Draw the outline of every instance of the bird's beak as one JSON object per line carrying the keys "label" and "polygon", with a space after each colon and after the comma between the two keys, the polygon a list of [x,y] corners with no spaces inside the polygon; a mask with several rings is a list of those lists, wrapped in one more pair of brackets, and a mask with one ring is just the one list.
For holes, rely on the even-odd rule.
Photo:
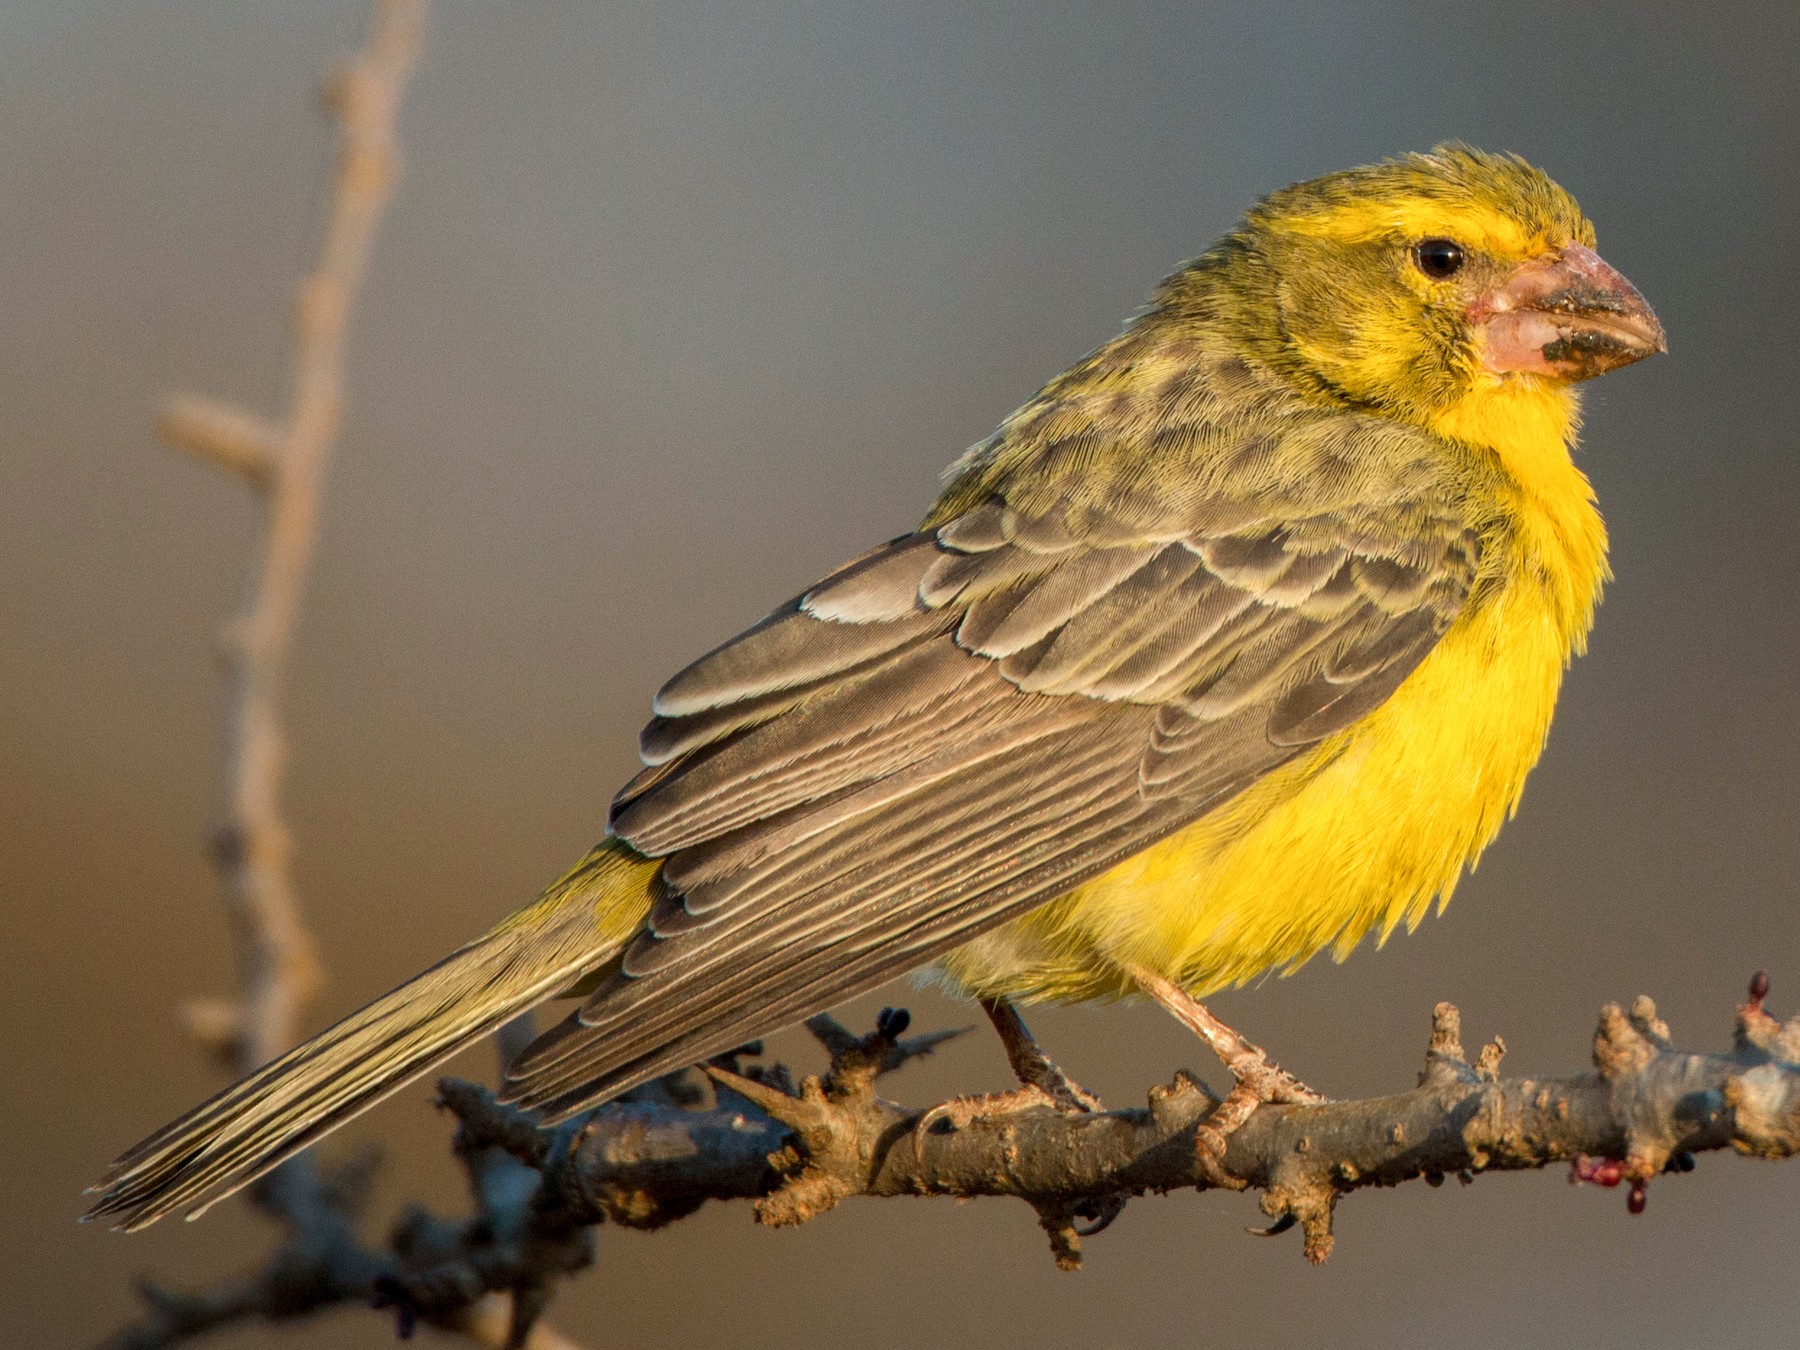
{"label": "bird's beak", "polygon": [[1469,311],[1481,341],[1481,357],[1486,368],[1495,373],[1526,372],[1574,381],[1586,380],[1666,350],[1665,332],[1645,299],[1627,279],[1587,247],[1572,242],[1557,251],[1520,265],[1501,285],[1483,295]]}

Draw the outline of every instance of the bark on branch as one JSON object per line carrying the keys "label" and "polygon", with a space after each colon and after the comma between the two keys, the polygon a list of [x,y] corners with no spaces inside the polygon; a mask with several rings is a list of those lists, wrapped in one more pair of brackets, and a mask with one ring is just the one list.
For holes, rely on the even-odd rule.
{"label": "bark on branch", "polygon": [[[323,1183],[286,1206],[292,1240],[261,1275],[196,1296],[147,1291],[161,1324],[114,1340],[115,1350],[152,1350],[241,1317],[295,1317],[334,1304],[370,1302],[393,1309],[403,1332],[417,1321],[496,1337],[486,1343],[551,1348],[565,1343],[534,1324],[557,1281],[591,1261],[596,1225],[652,1230],[684,1218],[709,1200],[748,1200],[765,1226],[806,1223],[850,1196],[1016,1197],[1035,1209],[1059,1267],[1078,1267],[1082,1240],[1104,1229],[1132,1197],[1215,1187],[1196,1158],[1196,1134],[1218,1100],[1185,1072],[1150,1090],[1144,1108],[1066,1114],[1044,1107],[987,1117],[957,1109],[903,1107],[877,1094],[877,1080],[956,1032],[906,1038],[906,1014],[887,1010],[872,1033],[856,1038],[828,1016],[807,1023],[831,1057],[827,1073],[795,1082],[784,1066],[746,1064],[756,1046],[653,1084],[552,1130],[473,1083],[444,1079],[440,1102],[459,1119],[455,1148],[471,1179],[476,1214],[460,1223],[409,1210],[379,1250],[355,1238],[358,1173]],[[1571,1179],[1628,1188],[1628,1210],[1640,1212],[1653,1177],[1692,1170],[1696,1153],[1728,1149],[1760,1158],[1787,1158],[1800,1151],[1800,1015],[1781,1026],[1762,1009],[1768,979],[1759,974],[1738,1014],[1731,1048],[1717,1053],[1675,1050],[1649,998],[1601,1010],[1590,1071],[1502,1079],[1500,1040],[1466,1057],[1456,1008],[1438,1004],[1418,1085],[1390,1095],[1356,1101],[1262,1106],[1228,1139],[1224,1169],[1236,1186],[1260,1190],[1271,1236],[1298,1226],[1309,1261],[1327,1258],[1336,1203],[1358,1189],[1569,1164]]]}
{"label": "bark on branch", "polygon": [[[1042,1109],[956,1124],[957,1114],[900,1107],[873,1091],[881,1056],[906,1046],[880,1032],[835,1046],[830,1073],[791,1089],[780,1072],[747,1075],[725,1065],[708,1066],[721,1091],[706,1110],[627,1101],[596,1114],[567,1145],[529,1129],[529,1121],[468,1084],[445,1083],[444,1096],[468,1132],[504,1147],[555,1179],[555,1202],[579,1220],[652,1228],[681,1217],[707,1198],[754,1198],[758,1220],[773,1227],[807,1221],[851,1195],[1011,1196],[1032,1204],[1049,1235],[1059,1266],[1078,1266],[1080,1238],[1105,1226],[1131,1196],[1211,1186],[1194,1153],[1195,1134],[1217,1102],[1186,1072],[1150,1091],[1144,1108],[1075,1114]],[[1501,1041],[1466,1060],[1455,1007],[1438,1005],[1420,1083],[1409,1091],[1358,1101],[1260,1108],[1229,1138],[1224,1169],[1241,1187],[1259,1190],[1274,1232],[1300,1225],[1309,1261],[1330,1254],[1332,1213],[1340,1197],[1366,1187],[1571,1163],[1575,1179],[1630,1187],[1631,1207],[1641,1210],[1647,1182],[1662,1172],[1689,1170],[1694,1153],[1728,1148],[1767,1159],[1800,1152],[1800,1016],[1781,1027],[1762,1010],[1762,976],[1739,1013],[1733,1048],[1721,1053],[1677,1051],[1649,998],[1603,1009],[1595,1038],[1594,1070],[1559,1076],[1500,1078]]]}

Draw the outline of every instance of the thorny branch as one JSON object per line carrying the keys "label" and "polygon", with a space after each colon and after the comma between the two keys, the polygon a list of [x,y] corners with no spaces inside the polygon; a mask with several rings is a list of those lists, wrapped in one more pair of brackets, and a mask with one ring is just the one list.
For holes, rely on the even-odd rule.
{"label": "thorny branch", "polygon": [[[1194,1139],[1219,1102],[1185,1071],[1134,1110],[1066,1113],[1044,1108],[952,1125],[958,1114],[901,1107],[874,1093],[874,1076],[918,1049],[887,1025],[859,1040],[817,1017],[809,1025],[832,1052],[831,1071],[792,1088],[781,1069],[748,1074],[724,1063],[707,1066],[721,1090],[707,1110],[627,1102],[601,1111],[570,1140],[529,1129],[529,1120],[467,1084],[445,1083],[444,1100],[472,1132],[540,1169],[546,1194],[580,1220],[653,1228],[683,1216],[707,1198],[753,1198],[758,1221],[774,1227],[805,1222],[852,1195],[1013,1196],[1035,1208],[1060,1266],[1079,1265],[1080,1218],[1105,1228],[1131,1196],[1216,1186],[1195,1155]],[[1724,1054],[1676,1051],[1649,998],[1601,1010],[1592,1071],[1565,1076],[1501,1079],[1499,1039],[1466,1060],[1455,1007],[1438,1004],[1420,1084],[1411,1091],[1361,1101],[1262,1106],[1229,1139],[1223,1163],[1233,1189],[1258,1189],[1275,1233],[1300,1225],[1307,1259],[1322,1262],[1332,1249],[1331,1218],[1339,1198],[1366,1187],[1571,1163],[1573,1179],[1630,1187],[1630,1207],[1641,1210],[1648,1181],[1663,1172],[1690,1170],[1696,1152],[1727,1148],[1769,1159],[1800,1153],[1800,1015],[1782,1027],[1761,1008],[1767,979],[1760,974],[1739,1014],[1733,1048]]]}
{"label": "thorny branch", "polygon": [[[745,1065],[757,1046],[711,1061],[700,1075],[676,1074],[551,1130],[469,1082],[444,1079],[439,1101],[459,1119],[455,1149],[473,1179],[478,1215],[459,1225],[409,1211],[379,1252],[361,1246],[353,1234],[356,1180],[328,1183],[300,1209],[294,1243],[259,1280],[192,1296],[149,1293],[170,1328],[159,1338],[119,1338],[118,1349],[173,1345],[195,1330],[250,1316],[292,1317],[337,1303],[372,1302],[394,1309],[403,1333],[417,1321],[468,1330],[481,1315],[498,1320],[495,1291],[510,1297],[509,1345],[552,1346],[533,1325],[556,1280],[590,1261],[595,1225],[654,1230],[691,1214],[708,1200],[748,1200],[764,1226],[806,1223],[851,1196],[1011,1196],[1033,1207],[1060,1268],[1079,1266],[1082,1239],[1105,1229],[1134,1196],[1218,1186],[1197,1158],[1194,1141],[1219,1101],[1185,1071],[1149,1093],[1145,1108],[1077,1113],[1043,1107],[992,1117],[900,1106],[876,1094],[876,1080],[956,1032],[906,1038],[907,1014],[887,1009],[870,1035],[855,1037],[826,1015],[806,1024],[831,1057],[827,1073],[795,1083],[783,1065]],[[1229,1138],[1223,1161],[1228,1186],[1261,1190],[1271,1236],[1299,1227],[1307,1260],[1329,1256],[1336,1203],[1358,1189],[1569,1164],[1571,1180],[1628,1188],[1627,1209],[1641,1213],[1653,1178],[1693,1170],[1697,1152],[1726,1149],[1766,1159],[1800,1154],[1800,1015],[1781,1026],[1763,1010],[1768,978],[1757,975],[1727,1052],[1677,1051],[1649,998],[1601,1010],[1590,1072],[1502,1079],[1498,1038],[1468,1060],[1455,1007],[1439,1003],[1417,1087],[1384,1097],[1309,1105],[1263,1105]]]}

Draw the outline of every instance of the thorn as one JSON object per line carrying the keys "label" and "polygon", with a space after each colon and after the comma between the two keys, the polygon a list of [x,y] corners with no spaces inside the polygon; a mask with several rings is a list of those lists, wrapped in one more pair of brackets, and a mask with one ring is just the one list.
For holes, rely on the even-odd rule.
{"label": "thorn", "polygon": [[511,1299],[511,1311],[505,1350],[520,1350],[527,1345],[533,1328],[547,1309],[550,1298],[550,1289],[543,1277],[514,1286]]}
{"label": "thorn", "polygon": [[1161,1128],[1169,1128],[1179,1121],[1185,1119],[1185,1104],[1190,1097],[1202,1096],[1215,1108],[1223,1099],[1188,1069],[1178,1069],[1168,1085],[1153,1085],[1147,1093],[1147,1104],[1153,1119]]}
{"label": "thorn", "polygon": [[1282,1215],[1272,1223],[1264,1227],[1247,1227],[1245,1231],[1251,1235],[1259,1237],[1275,1237],[1289,1231],[1296,1226],[1299,1221],[1293,1213],[1289,1212]]}
{"label": "thorn", "polygon": [[145,1279],[138,1282],[138,1291],[143,1300],[155,1311],[167,1318],[178,1319],[191,1314],[194,1300],[191,1296]]}
{"label": "thorn", "polygon": [[1461,1028],[1460,1011],[1450,1002],[1439,1002],[1433,1010],[1431,1032],[1424,1068],[1419,1077],[1419,1085],[1447,1085],[1468,1080],[1469,1072],[1460,1038]]}
{"label": "thorn", "polygon": [[1071,1222],[1069,1213],[1061,1204],[1034,1205],[1041,1226],[1048,1237],[1053,1258],[1058,1269],[1064,1271],[1078,1271],[1082,1263],[1079,1232]]}
{"label": "thorn", "polygon": [[1453,1004],[1446,1001],[1434,1005],[1432,1031],[1429,1049],[1430,1054],[1458,1063],[1464,1062],[1464,1053],[1460,1038],[1461,1025],[1459,1009]]}
{"label": "thorn", "polygon": [[803,1026],[828,1053],[835,1057],[854,1046],[858,1040],[841,1023],[827,1013],[820,1013],[806,1019]]}
{"label": "thorn", "polygon": [[284,429],[255,415],[215,400],[189,395],[179,395],[166,402],[156,418],[156,433],[167,445],[232,472],[257,489],[267,491],[276,476],[285,440]]}
{"label": "thorn", "polygon": [[1504,1040],[1497,1036],[1492,1041],[1483,1046],[1473,1067],[1477,1077],[1483,1081],[1493,1082],[1498,1080],[1498,1070],[1506,1049]]}
{"label": "thorn", "polygon": [[241,1004],[222,998],[192,999],[181,1007],[180,1014],[187,1033],[207,1052],[226,1058],[235,1058],[242,1042],[245,1017]]}
{"label": "thorn", "polygon": [[899,1048],[906,1058],[920,1057],[930,1053],[939,1045],[969,1033],[973,1030],[973,1026],[952,1027],[907,1038],[899,1043]]}
{"label": "thorn", "polygon": [[394,1311],[396,1339],[411,1340],[417,1330],[418,1318],[405,1289],[398,1277],[390,1274],[377,1275],[373,1282],[370,1306],[377,1311],[390,1309]]}
{"label": "thorn", "polygon": [[1334,1237],[1332,1229],[1335,1194],[1319,1209],[1309,1209],[1300,1216],[1303,1234],[1303,1255],[1311,1265],[1322,1265],[1328,1258],[1334,1246]]}
{"label": "thorn", "polygon": [[1629,1013],[1630,1020],[1637,1031],[1663,1048],[1668,1048],[1670,1043],[1670,1031],[1668,1025],[1658,1017],[1655,1003],[1649,996],[1640,994],[1634,1000]]}
{"label": "thorn", "polygon": [[1602,1077],[1610,1083],[1642,1070],[1656,1057],[1657,1047],[1638,1028],[1616,1003],[1607,1003],[1601,1010],[1593,1045],[1593,1060]]}
{"label": "thorn", "polygon": [[1758,1049],[1767,1053],[1780,1051],[1777,1042],[1781,1035],[1781,1027],[1763,1006],[1772,986],[1767,970],[1758,970],[1749,981],[1747,1001],[1738,1008],[1735,1039],[1738,1050]]}
{"label": "thorn", "polygon": [[796,1128],[802,1128],[801,1098],[787,1093],[742,1075],[734,1073],[715,1064],[709,1063],[702,1066],[703,1070],[716,1082],[743,1097],[778,1121]]}

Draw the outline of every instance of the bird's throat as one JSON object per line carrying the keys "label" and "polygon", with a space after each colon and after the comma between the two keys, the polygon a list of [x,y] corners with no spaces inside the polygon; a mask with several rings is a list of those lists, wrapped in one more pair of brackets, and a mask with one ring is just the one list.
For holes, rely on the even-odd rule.
{"label": "bird's throat", "polygon": [[1569,454],[1579,426],[1579,395],[1566,383],[1525,375],[1482,378],[1469,391],[1434,414],[1429,429],[1448,439],[1471,444],[1493,451],[1511,476],[1528,492],[1558,495],[1572,487],[1571,476],[1580,481],[1582,494],[1588,495],[1585,481],[1574,467]]}
{"label": "bird's throat", "polygon": [[1543,587],[1552,615],[1569,655],[1582,651],[1605,580],[1610,579],[1606,534],[1589,481],[1570,457],[1579,427],[1579,395],[1569,384],[1527,375],[1514,375],[1485,380],[1435,416],[1430,428],[1443,437],[1490,452],[1513,489],[1511,534],[1517,549],[1515,580],[1530,580]]}

